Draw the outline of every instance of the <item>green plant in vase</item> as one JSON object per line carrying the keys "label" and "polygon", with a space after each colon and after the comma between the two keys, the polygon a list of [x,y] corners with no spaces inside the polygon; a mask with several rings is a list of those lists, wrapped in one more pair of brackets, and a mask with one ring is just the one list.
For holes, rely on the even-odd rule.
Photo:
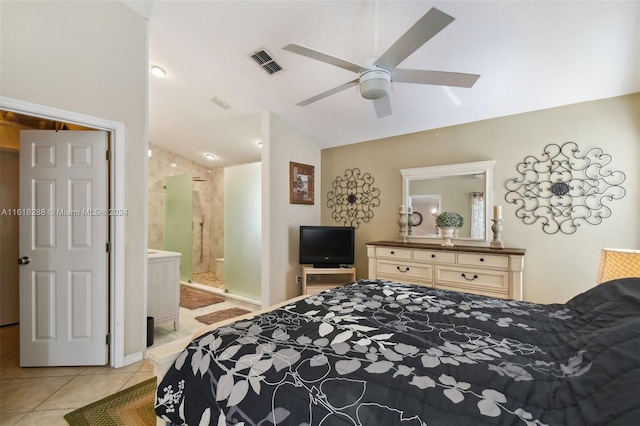
{"label": "green plant in vase", "polygon": [[453,212],[443,212],[436,217],[436,226],[440,228],[461,228],[464,223],[462,216],[457,213]]}
{"label": "green plant in vase", "polygon": [[457,213],[453,212],[443,212],[436,217],[436,226],[442,231],[442,235],[445,241],[440,245],[447,246],[453,246],[451,240],[454,236],[455,231],[463,226],[464,222],[462,216]]}

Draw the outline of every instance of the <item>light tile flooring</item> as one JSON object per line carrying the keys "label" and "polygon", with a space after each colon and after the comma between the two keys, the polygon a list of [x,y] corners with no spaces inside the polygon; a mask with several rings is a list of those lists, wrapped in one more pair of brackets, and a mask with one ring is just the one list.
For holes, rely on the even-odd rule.
{"label": "light tile flooring", "polygon": [[[115,369],[107,366],[85,367],[23,368],[19,366],[19,325],[0,327],[0,425],[68,425],[63,416],[67,413],[152,377],[154,372],[151,363],[146,360],[121,368]],[[195,320],[196,316],[233,307],[242,307],[253,311],[258,307],[230,300],[195,310],[180,308],[180,326],[178,331],[173,331],[173,324],[160,324],[155,327],[153,348],[170,342],[178,338],[189,337],[205,325]]]}

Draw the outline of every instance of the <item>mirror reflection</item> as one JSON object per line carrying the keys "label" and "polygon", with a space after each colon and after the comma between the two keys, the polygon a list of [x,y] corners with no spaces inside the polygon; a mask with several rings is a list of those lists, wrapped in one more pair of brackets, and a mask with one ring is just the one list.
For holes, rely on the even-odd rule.
{"label": "mirror reflection", "polygon": [[485,209],[485,173],[454,176],[410,181],[409,189],[409,203],[412,207],[413,213],[413,224],[411,236],[418,237],[439,237],[439,230],[435,224],[437,215],[444,211],[456,212],[462,216],[464,221],[463,227],[458,230],[457,238],[485,239],[484,213]]}
{"label": "mirror reflection", "polygon": [[403,177],[403,204],[412,208],[412,215],[413,225],[408,237],[418,239],[441,239],[440,231],[436,226],[436,218],[438,214],[447,211],[457,213],[462,216],[464,222],[462,228],[457,230],[454,238],[475,241],[479,243],[488,243],[490,232],[490,210],[492,206],[493,168],[496,161],[482,161],[480,162],[464,163],[408,169],[400,170]]}

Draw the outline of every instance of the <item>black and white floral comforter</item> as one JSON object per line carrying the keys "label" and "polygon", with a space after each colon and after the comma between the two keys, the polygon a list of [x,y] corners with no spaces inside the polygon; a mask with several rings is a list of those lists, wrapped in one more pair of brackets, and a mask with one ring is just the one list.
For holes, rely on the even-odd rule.
{"label": "black and white floral comforter", "polygon": [[158,386],[155,412],[170,423],[194,425],[453,425],[640,425],[640,279],[624,279],[601,284],[563,304],[544,305],[498,299],[377,280],[364,280],[304,299],[294,304],[214,331],[191,342]]}

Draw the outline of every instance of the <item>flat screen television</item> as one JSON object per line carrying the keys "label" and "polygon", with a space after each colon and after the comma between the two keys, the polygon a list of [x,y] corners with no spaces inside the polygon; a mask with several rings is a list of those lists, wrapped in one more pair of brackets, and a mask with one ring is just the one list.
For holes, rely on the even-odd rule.
{"label": "flat screen television", "polygon": [[352,265],[354,261],[355,227],[329,226],[300,226],[299,264],[311,264],[317,268],[327,267],[325,268],[339,267],[342,265]]}

